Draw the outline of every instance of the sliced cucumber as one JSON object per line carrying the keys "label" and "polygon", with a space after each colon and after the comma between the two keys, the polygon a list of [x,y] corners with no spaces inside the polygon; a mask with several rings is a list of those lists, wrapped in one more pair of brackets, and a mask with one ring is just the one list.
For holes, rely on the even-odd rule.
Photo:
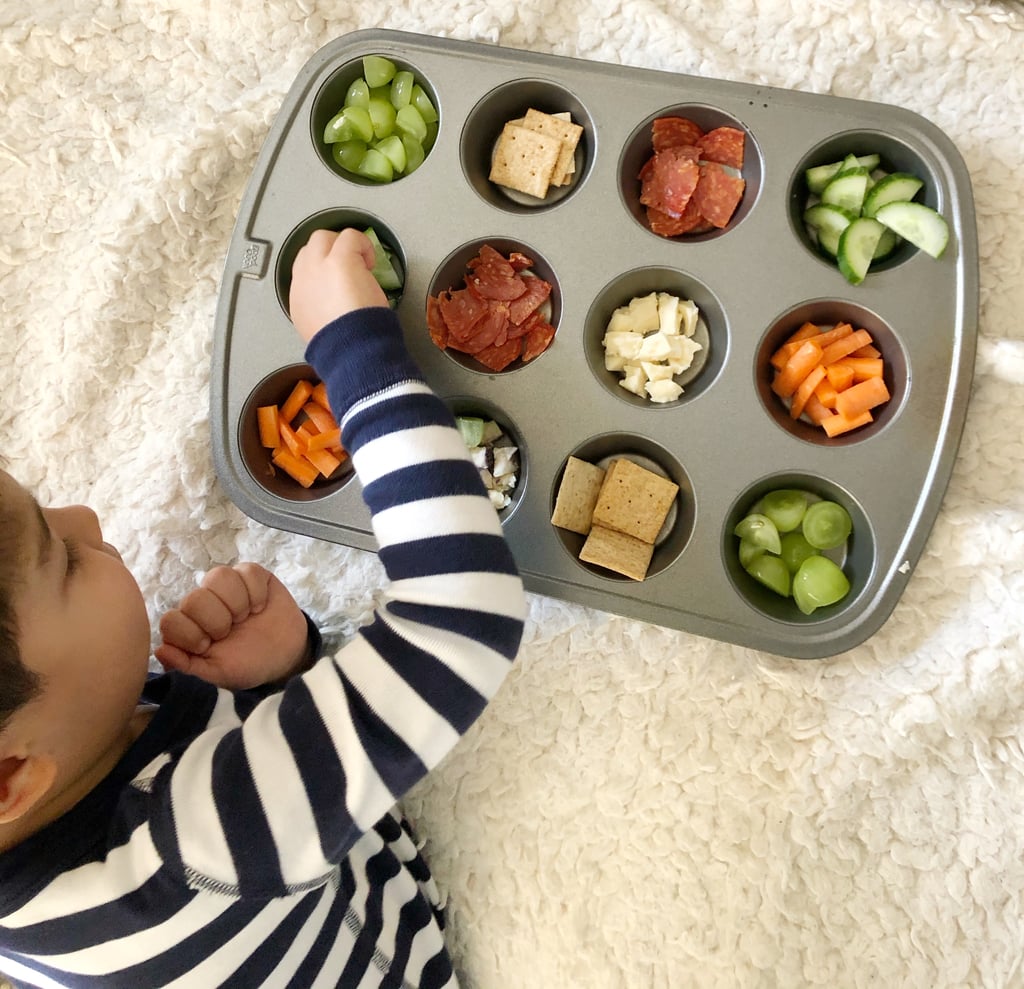
{"label": "sliced cucumber", "polygon": [[863,205],[863,215],[871,217],[875,215],[877,210],[888,203],[900,201],[911,201],[924,185],[923,181],[911,174],[897,172],[888,175],[878,181],[866,194]]}
{"label": "sliced cucumber", "polygon": [[834,257],[837,253],[841,234],[852,221],[857,218],[856,213],[833,204],[819,203],[805,210],[803,216],[804,222],[813,228],[817,236],[818,244],[829,254]]}
{"label": "sliced cucumber", "polygon": [[467,448],[479,447],[483,441],[485,423],[483,419],[478,417],[458,416],[455,420],[458,429]]}
{"label": "sliced cucumber", "polygon": [[908,241],[934,258],[939,258],[947,245],[949,237],[949,229],[945,220],[938,212],[923,204],[903,201],[887,203],[876,211],[875,218],[898,235]]}
{"label": "sliced cucumber", "polygon": [[812,167],[805,170],[805,178],[809,191],[816,195],[820,195],[829,181],[842,171],[850,157],[855,157],[859,167],[866,168],[869,172],[878,167],[880,163],[880,156],[876,153],[862,156],[848,156],[843,160]]}
{"label": "sliced cucumber", "polygon": [[823,203],[835,205],[859,214],[867,191],[870,176],[868,168],[860,167],[839,174],[828,182],[821,194],[821,199]]}
{"label": "sliced cucumber", "polygon": [[888,257],[900,243],[900,238],[890,229],[886,227],[884,229],[873,256],[873,261],[881,260]]}
{"label": "sliced cucumber", "polygon": [[372,272],[374,277],[385,292],[398,290],[402,288],[402,279],[393,261],[392,255],[382,243],[373,227],[369,227],[363,230],[373,246],[375,254],[375,264]]}
{"label": "sliced cucumber", "polygon": [[840,271],[851,284],[860,284],[865,277],[885,228],[876,218],[858,217],[849,224],[841,235],[837,252],[837,260]]}

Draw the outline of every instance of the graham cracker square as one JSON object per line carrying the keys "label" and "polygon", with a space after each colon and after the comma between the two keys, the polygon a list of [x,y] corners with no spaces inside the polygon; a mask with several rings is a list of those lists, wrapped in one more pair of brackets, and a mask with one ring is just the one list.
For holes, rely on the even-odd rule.
{"label": "graham cracker square", "polygon": [[609,467],[593,515],[593,523],[632,536],[652,545],[658,535],[679,490],[675,483],[625,458],[613,460]]}

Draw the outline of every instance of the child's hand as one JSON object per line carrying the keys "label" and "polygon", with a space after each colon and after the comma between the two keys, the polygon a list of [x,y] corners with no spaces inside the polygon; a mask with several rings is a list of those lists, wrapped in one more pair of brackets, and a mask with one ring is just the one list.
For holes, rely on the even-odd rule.
{"label": "child's hand", "polygon": [[289,303],[290,316],[300,336],[308,343],[317,332],[338,317],[360,308],[387,305],[387,298],[372,274],[374,263],[374,249],[368,237],[357,229],[347,228],[339,233],[323,230],[314,231],[306,244],[299,251],[293,264]]}
{"label": "child's hand", "polygon": [[308,632],[305,618],[289,592],[273,574],[257,564],[243,562],[233,567],[219,566],[206,574],[200,587],[186,596],[179,607],[166,613],[160,621],[161,644],[155,651],[155,656],[164,667],[194,675],[214,685],[230,689],[245,689],[281,680],[300,670],[307,660]]}

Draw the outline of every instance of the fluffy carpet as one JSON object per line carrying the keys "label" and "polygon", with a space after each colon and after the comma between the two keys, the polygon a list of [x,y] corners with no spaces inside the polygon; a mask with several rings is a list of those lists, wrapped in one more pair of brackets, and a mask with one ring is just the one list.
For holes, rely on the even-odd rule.
{"label": "fluffy carpet", "polygon": [[246,557],[273,566],[307,608],[341,639],[368,618],[383,576],[375,555],[269,529],[246,518],[221,491],[212,466],[208,408],[214,320],[223,262],[240,200],[263,140],[297,72],[321,45],[356,28],[381,27],[901,105],[929,117],[953,139],[971,170],[980,242],[981,312],[975,379],[962,445],[942,510],[906,591],[886,625],[865,644],[827,661],[792,661],[533,595],[521,660],[480,723],[406,802],[448,901],[451,946],[465,985],[477,989],[826,986],[995,987],[1024,986],[1024,755],[1020,740],[1024,702],[1024,251],[1024,8],[991,0],[557,0],[344,3],[327,0],[106,0],[9,0],[0,7],[0,280],[3,462],[47,504],[84,501],[95,507],[149,599],[154,621],[212,564]]}

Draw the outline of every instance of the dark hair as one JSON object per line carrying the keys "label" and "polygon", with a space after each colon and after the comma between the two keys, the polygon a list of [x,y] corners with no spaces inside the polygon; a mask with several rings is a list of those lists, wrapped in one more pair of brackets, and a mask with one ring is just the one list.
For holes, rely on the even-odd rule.
{"label": "dark hair", "polygon": [[0,733],[4,730],[12,716],[41,692],[42,678],[24,665],[20,654],[19,633],[15,608],[15,596],[23,577],[22,569],[25,565],[25,555],[23,542],[24,520],[12,518],[8,508],[0,503]]}

